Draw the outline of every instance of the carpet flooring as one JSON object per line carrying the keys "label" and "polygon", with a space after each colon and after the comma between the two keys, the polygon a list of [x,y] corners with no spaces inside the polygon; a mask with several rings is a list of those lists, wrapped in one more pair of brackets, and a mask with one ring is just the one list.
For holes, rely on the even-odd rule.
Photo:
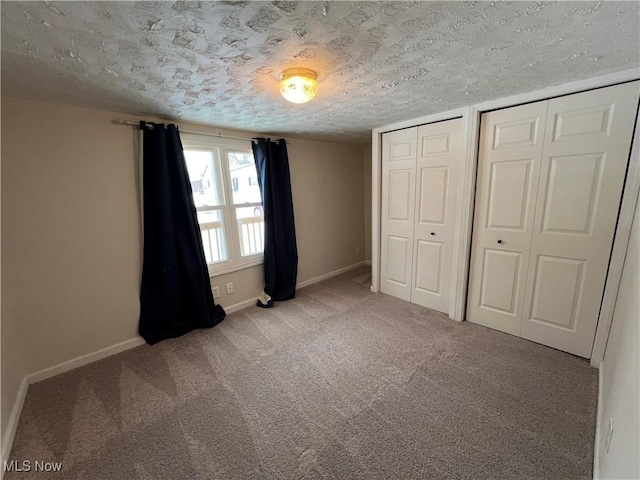
{"label": "carpet flooring", "polygon": [[8,472],[5,479],[112,479],[117,480],[240,479],[591,479],[598,374],[585,360],[474,324],[453,322],[444,315],[382,294],[369,293],[369,269],[362,268],[300,290],[294,300],[278,303],[271,309],[250,308],[230,315],[214,329],[196,331],[181,338],[131,350],[30,386],[10,459],[64,462],[60,473],[27,472]]}

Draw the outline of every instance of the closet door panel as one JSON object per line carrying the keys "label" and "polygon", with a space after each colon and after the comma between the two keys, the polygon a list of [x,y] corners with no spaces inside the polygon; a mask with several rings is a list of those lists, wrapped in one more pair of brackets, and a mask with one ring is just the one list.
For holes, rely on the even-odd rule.
{"label": "closet door panel", "polygon": [[449,182],[449,166],[438,166],[436,167],[423,167],[419,169],[419,183],[418,190],[419,194],[418,213],[417,223],[423,224],[444,225],[446,222],[446,218]]}
{"label": "closet door panel", "polygon": [[411,296],[413,246],[414,234],[417,128],[413,128],[383,134],[382,193],[382,207],[381,272],[381,292],[409,301]]}
{"label": "closet door panel", "polygon": [[496,161],[491,164],[489,176],[489,199],[486,225],[487,229],[515,230],[521,232],[525,231],[530,195],[529,189],[531,177],[532,159],[523,159],[521,160],[510,160]]}
{"label": "closet door panel", "polygon": [[435,242],[423,240],[417,240],[416,245],[416,266],[429,265],[431,268],[420,268],[416,269],[416,279],[414,287],[416,290],[437,295],[442,292],[443,246],[442,242]]}
{"label": "closet door panel", "polygon": [[639,81],[550,100],[546,124],[546,131],[529,263],[525,309],[521,333],[525,338],[584,357],[590,357],[610,256],[633,132],[639,94]]}
{"label": "closet door panel", "polygon": [[523,312],[523,308],[537,191],[548,106],[547,101],[482,114],[476,194],[467,315],[467,320],[519,336]]}
{"label": "closet door panel", "polygon": [[449,312],[452,255],[452,247],[455,230],[455,204],[457,192],[457,177],[461,161],[462,119],[456,119],[420,126],[417,130],[417,144],[415,216],[413,274],[411,302],[445,313]]}
{"label": "closet door panel", "polygon": [[492,310],[515,317],[516,313],[516,304],[519,288],[519,281],[522,275],[522,254],[517,252],[498,250],[487,248],[484,252],[482,271],[483,275],[480,294],[480,306],[485,309]]}

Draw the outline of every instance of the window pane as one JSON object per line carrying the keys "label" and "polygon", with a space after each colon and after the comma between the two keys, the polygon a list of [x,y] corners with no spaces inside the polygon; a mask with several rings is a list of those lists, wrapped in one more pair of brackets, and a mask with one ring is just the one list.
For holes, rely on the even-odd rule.
{"label": "window pane", "polygon": [[241,251],[241,255],[244,257],[257,254],[263,252],[264,230],[264,222],[262,205],[254,207],[244,207],[236,208],[236,215],[238,227]]}
{"label": "window pane", "polygon": [[228,252],[224,232],[224,224],[221,210],[212,210],[199,212],[197,214],[202,236],[205,256],[207,263],[214,263],[226,261],[228,258]]}
{"label": "window pane", "polygon": [[214,154],[208,151],[184,150],[185,156],[195,203],[197,207],[206,206],[218,206],[223,204],[222,195],[218,187],[218,175],[215,167]]}
{"label": "window pane", "polygon": [[252,153],[242,152],[234,152],[232,151],[227,153],[231,178],[232,190],[232,199],[234,204],[251,203],[261,203],[261,197],[257,179],[257,173]]}

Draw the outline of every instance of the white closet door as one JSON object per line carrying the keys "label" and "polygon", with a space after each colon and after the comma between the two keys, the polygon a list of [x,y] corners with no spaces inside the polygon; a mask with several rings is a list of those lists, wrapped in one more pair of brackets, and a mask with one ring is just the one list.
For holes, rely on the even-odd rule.
{"label": "white closet door", "polygon": [[550,100],[548,110],[530,258],[521,335],[525,338],[583,357],[590,357],[600,308],[629,154],[638,102],[639,81]]}
{"label": "white closet door", "polygon": [[445,313],[449,313],[449,301],[452,255],[452,248],[455,226],[455,204],[457,185],[457,173],[461,155],[462,119],[455,119],[447,121],[425,125],[418,127],[414,240],[413,257],[413,278],[411,296],[411,302]]}
{"label": "white closet door", "polygon": [[411,297],[412,265],[412,255],[414,228],[415,182],[416,160],[417,128],[412,128],[383,134],[382,190],[381,227],[382,231],[381,248],[381,292],[409,301]]}
{"label": "white closet door", "polygon": [[515,335],[520,333],[528,262],[530,253],[533,222],[548,103],[545,101],[482,114],[470,277],[467,320]]}

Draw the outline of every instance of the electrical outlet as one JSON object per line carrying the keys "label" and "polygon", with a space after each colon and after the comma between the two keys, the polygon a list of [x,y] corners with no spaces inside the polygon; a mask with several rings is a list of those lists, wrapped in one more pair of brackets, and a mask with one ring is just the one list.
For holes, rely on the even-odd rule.
{"label": "electrical outlet", "polygon": [[220,297],[220,291],[219,286],[214,286],[213,289],[213,295],[214,299]]}
{"label": "electrical outlet", "polygon": [[234,289],[233,284],[232,282],[226,284],[226,293],[229,295],[234,293]]}

